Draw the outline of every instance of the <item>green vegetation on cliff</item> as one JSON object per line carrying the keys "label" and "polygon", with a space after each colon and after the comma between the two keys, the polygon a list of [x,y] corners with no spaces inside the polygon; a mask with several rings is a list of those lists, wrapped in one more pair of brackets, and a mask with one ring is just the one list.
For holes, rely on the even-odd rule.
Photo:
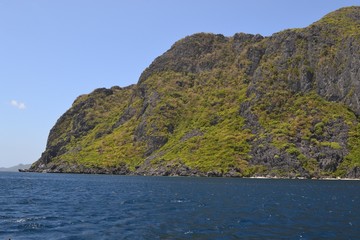
{"label": "green vegetation on cliff", "polygon": [[131,174],[164,175],[250,176],[315,177],[360,177],[360,127],[359,123],[360,107],[360,7],[349,7],[333,12],[306,28],[289,30],[274,34],[269,37],[240,33],[231,37],[202,33],[187,37],[177,42],[166,52],[155,60],[141,75],[138,84],[124,88],[98,89],[89,94],[80,96],[73,105],[58,121],[50,132],[46,149],[39,160],[32,165],[31,171]]}

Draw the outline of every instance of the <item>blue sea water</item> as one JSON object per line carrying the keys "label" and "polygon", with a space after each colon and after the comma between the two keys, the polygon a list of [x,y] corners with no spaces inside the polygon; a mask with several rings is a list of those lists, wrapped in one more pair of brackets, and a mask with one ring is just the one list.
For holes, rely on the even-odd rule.
{"label": "blue sea water", "polygon": [[171,177],[150,177],[128,176],[16,173],[0,173],[0,239],[211,239],[360,239],[360,181],[336,181],[253,179]]}

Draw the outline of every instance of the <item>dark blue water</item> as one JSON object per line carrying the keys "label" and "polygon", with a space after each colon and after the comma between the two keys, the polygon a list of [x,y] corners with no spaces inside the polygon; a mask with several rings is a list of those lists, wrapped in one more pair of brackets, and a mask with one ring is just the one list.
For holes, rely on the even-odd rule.
{"label": "dark blue water", "polygon": [[0,239],[360,239],[360,181],[324,181],[208,178],[153,177],[86,175],[37,174],[26,173],[0,173]]}

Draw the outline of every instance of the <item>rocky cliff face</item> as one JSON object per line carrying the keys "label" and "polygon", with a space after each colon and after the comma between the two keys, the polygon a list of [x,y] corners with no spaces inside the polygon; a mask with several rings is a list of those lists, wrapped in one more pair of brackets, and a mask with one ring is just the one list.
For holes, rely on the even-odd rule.
{"label": "rocky cliff face", "polygon": [[31,171],[100,173],[162,175],[245,176],[323,177],[360,177],[360,68],[360,7],[349,7],[333,12],[306,28],[286,30],[269,37],[240,33],[230,37],[201,33],[187,37],[177,42],[166,52],[155,60],[141,75],[138,84],[125,88],[98,89],[87,95],[80,96],[73,105],[58,121],[50,132],[46,149],[39,160],[32,165]]}

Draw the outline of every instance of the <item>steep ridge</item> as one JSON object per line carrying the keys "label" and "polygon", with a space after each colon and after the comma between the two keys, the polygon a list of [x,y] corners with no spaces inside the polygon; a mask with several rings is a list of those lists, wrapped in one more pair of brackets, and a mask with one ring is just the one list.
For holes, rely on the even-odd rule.
{"label": "steep ridge", "polygon": [[71,107],[57,122],[50,132],[46,148],[40,159],[32,165],[30,171],[159,175],[235,176],[320,177],[360,177],[360,69],[360,7],[348,7],[333,12],[306,28],[285,30],[269,37],[240,33],[232,37],[203,33],[192,35],[178,41],[166,52],[155,60],[142,74],[137,84],[126,88],[98,89],[89,94],[80,96]]}

